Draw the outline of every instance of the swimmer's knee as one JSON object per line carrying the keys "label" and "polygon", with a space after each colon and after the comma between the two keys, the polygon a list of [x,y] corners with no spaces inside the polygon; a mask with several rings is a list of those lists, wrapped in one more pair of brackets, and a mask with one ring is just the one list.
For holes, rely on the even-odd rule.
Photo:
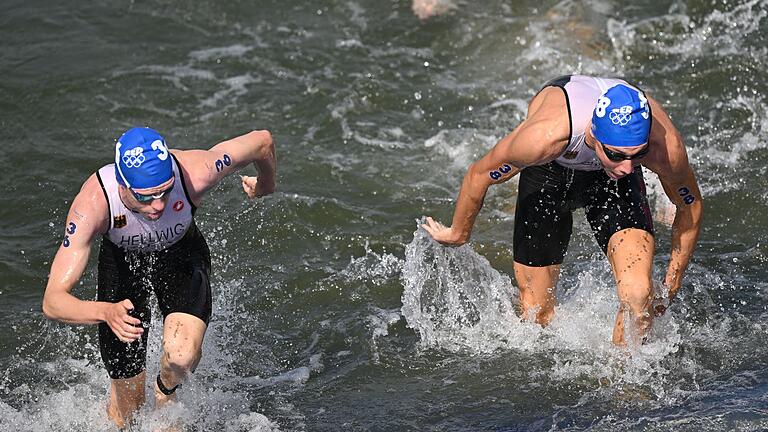
{"label": "swimmer's knee", "polygon": [[622,303],[625,303],[633,313],[636,313],[646,309],[650,306],[653,296],[653,286],[649,283],[637,283],[639,284],[634,284],[630,287],[623,287]]}
{"label": "swimmer's knee", "polygon": [[554,314],[554,304],[547,302],[539,304],[526,303],[521,301],[520,306],[521,315],[524,320],[536,323],[543,326],[547,326],[550,322]]}
{"label": "swimmer's knee", "polygon": [[171,371],[181,379],[194,372],[201,359],[201,353],[199,350],[169,347],[167,348],[164,354],[164,365]]}

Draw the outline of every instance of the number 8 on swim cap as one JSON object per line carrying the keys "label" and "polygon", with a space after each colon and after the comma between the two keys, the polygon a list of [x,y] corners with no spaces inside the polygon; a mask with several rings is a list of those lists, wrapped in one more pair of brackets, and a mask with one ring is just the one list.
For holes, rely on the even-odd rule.
{"label": "number 8 on swim cap", "polygon": [[596,104],[592,119],[592,133],[602,144],[619,147],[628,147],[639,146],[647,143],[651,124],[651,118],[647,100],[642,92],[623,84],[617,84],[601,95]]}
{"label": "number 8 on swim cap", "polygon": [[173,170],[170,155],[164,139],[157,131],[144,127],[137,127],[128,130],[118,140],[115,150],[115,170],[117,181],[124,186],[134,189],[147,189],[161,185],[173,177]]}

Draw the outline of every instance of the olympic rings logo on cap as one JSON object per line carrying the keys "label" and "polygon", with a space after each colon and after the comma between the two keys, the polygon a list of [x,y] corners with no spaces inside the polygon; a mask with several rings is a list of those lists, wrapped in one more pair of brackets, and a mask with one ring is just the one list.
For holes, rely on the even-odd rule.
{"label": "olympic rings logo on cap", "polygon": [[628,124],[632,117],[631,113],[632,111],[632,107],[627,105],[616,109],[612,109],[609,115],[611,122],[616,125],[623,126]]}
{"label": "olympic rings logo on cap", "polygon": [[143,154],[143,149],[140,147],[135,147],[135,148],[125,151],[122,157],[122,161],[126,167],[131,168],[139,168],[146,159],[146,158]]}

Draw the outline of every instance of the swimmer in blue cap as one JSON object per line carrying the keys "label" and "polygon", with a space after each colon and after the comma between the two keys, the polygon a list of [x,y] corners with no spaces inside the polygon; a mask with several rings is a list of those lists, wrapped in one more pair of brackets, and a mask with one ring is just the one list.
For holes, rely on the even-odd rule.
{"label": "swimmer in blue cap", "polygon": [[[71,206],[66,221],[64,238],[53,261],[43,301],[43,312],[47,318],[71,324],[98,324],[101,356],[111,379],[108,414],[119,427],[126,426],[133,413],[144,403],[146,343],[151,315],[149,298],[154,294],[163,317],[163,353],[160,358],[160,373],[152,380],[157,407],[173,400],[182,382],[196,367],[201,357],[201,346],[211,316],[210,253],[204,237],[195,225],[193,215],[206,193],[225,177],[251,164],[257,169],[258,177],[242,176],[242,186],[249,199],[271,194],[275,188],[276,162],[273,142],[268,130],[255,131],[220,143],[207,150],[171,150],[159,132],[144,126],[128,129],[117,141],[114,151],[114,163],[104,166],[86,180]],[[86,269],[91,245],[97,238],[101,238],[98,269],[97,301],[82,300],[72,295],[71,291]]]}
{"label": "swimmer in blue cap", "polygon": [[[114,165],[115,177],[123,192],[130,191],[137,203],[148,203],[172,191],[175,181],[172,158],[163,138],[157,131],[144,127],[136,127],[127,131],[118,139],[115,149],[115,161]],[[159,211],[149,212],[138,210],[146,219],[155,220],[161,218],[164,208]]]}
{"label": "swimmer in blue cap", "polygon": [[631,88],[624,84],[616,84],[599,97],[593,112],[591,130],[595,138],[616,147],[637,147],[647,144],[651,123],[650,112],[647,99],[640,90]]}
{"label": "swimmer in blue cap", "polygon": [[121,185],[136,189],[148,189],[160,186],[172,179],[173,175],[172,161],[163,137],[155,130],[145,127],[137,127],[128,130],[119,138],[115,148],[115,167],[116,179]]}
{"label": "swimmer in blue cap", "polygon": [[[703,211],[701,195],[680,134],[658,102],[646,96],[642,90],[621,79],[568,75],[551,80],[531,99],[526,119],[482,158],[471,165],[463,181],[456,204],[451,226],[446,227],[428,216],[423,227],[435,240],[447,245],[460,245],[467,242],[488,188],[520,174],[515,214],[514,247],[514,272],[520,293],[520,307],[524,317],[545,325],[553,318],[556,304],[555,289],[572,231],[572,211],[583,207],[597,242],[609,260],[616,280],[619,302],[612,342],[620,346],[635,346],[646,339],[653,317],[663,314],[682,286],[683,276],[697,243]],[[672,250],[660,293],[655,293],[652,272],[654,249],[654,231],[643,178],[643,166],[657,174],[668,197],[677,207],[672,229]],[[623,322],[626,311],[631,322]]]}

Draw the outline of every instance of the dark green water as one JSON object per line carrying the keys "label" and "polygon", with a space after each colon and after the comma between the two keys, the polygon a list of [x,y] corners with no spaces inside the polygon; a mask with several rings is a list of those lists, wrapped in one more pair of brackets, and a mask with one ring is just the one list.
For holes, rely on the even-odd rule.
{"label": "dark green water", "polygon": [[[6,0],[0,6],[0,166],[4,187],[0,199],[0,317],[0,430],[112,430],[103,413],[108,379],[99,359],[95,327],[71,327],[45,321],[39,309],[50,263],[61,237],[68,205],[87,176],[112,159],[114,141],[128,126],[148,125],[162,132],[173,149],[199,148],[257,128],[270,128],[276,140],[279,164],[278,193],[259,202],[246,201],[236,178],[228,179],[211,193],[196,217],[214,252],[214,314],[200,366],[171,412],[141,411],[135,430],[151,430],[168,418],[183,416],[186,430],[269,431],[765,430],[768,426],[768,330],[765,295],[768,284],[768,108],[768,1],[588,1],[457,2],[454,12],[421,22],[412,14],[409,1],[108,1],[69,3]],[[521,121],[528,100],[547,79],[568,73],[624,76],[640,84],[665,106],[683,135],[705,199],[706,213],[700,244],[675,307],[654,325],[652,341],[629,360],[609,344],[617,300],[609,272],[582,216],[578,217],[560,287],[557,318],[547,330],[521,321],[513,314],[514,286],[510,278],[515,181],[490,190],[470,247],[452,250],[436,247],[416,232],[416,220],[429,214],[447,223],[464,169]],[[656,275],[663,274],[669,250],[669,228],[658,226]],[[95,268],[91,265],[75,293],[85,298],[95,297]],[[156,373],[160,344],[154,327],[147,372]],[[460,295],[454,304],[436,294],[436,280]],[[432,328],[425,312],[431,304],[445,320]]]}

